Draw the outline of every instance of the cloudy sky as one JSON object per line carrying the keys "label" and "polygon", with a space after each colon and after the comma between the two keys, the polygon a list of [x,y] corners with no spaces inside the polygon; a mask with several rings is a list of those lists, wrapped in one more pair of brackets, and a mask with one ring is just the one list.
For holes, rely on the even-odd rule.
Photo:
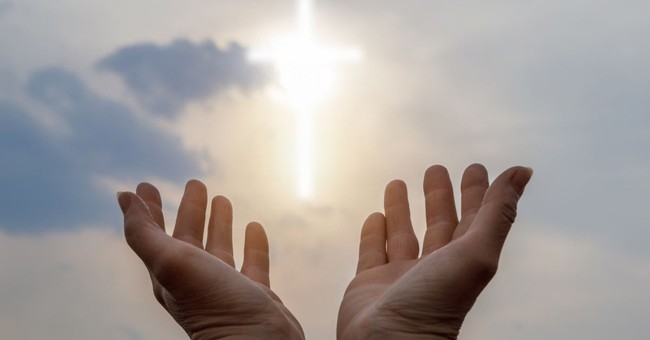
{"label": "cloudy sky", "polygon": [[330,46],[356,46],[364,52],[362,61],[336,66],[336,87],[313,111],[313,195],[305,200],[296,193],[295,150],[296,111],[282,99],[282,88],[272,65],[250,63],[246,56],[295,26],[295,1],[118,0],[101,2],[73,0],[0,0],[0,337],[10,339],[180,339],[185,335],[153,298],[145,269],[124,243],[115,191],[133,190],[138,182],[149,181],[161,189],[168,221],[173,221],[185,181],[195,177],[207,183],[210,193],[227,195],[234,204],[236,259],[240,264],[244,225],[254,219],[265,225],[272,245],[271,284],[298,318],[311,339],[333,339],[338,303],[353,273],[360,225],[367,215],[382,208],[383,187],[390,179],[401,178],[409,185],[414,223],[420,236],[425,232],[421,180],[428,165],[445,164],[457,185],[464,167],[482,161],[494,176],[511,165],[532,166],[536,173],[520,205],[520,215],[508,241],[498,275],[472,310],[460,334],[464,339],[645,339],[650,301],[650,227],[647,216],[650,187],[650,51],[649,2],[643,1],[564,0],[560,1],[316,1],[314,31],[319,41]]}

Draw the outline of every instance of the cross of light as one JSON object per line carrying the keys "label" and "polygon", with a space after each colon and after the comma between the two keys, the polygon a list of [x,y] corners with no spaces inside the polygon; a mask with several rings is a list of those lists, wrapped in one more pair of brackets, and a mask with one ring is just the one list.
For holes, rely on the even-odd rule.
{"label": "cross of light", "polygon": [[330,92],[334,84],[334,67],[336,63],[356,61],[361,58],[361,52],[355,48],[340,49],[320,46],[313,36],[312,13],[312,0],[298,0],[297,31],[293,34],[276,40],[272,47],[266,50],[253,51],[250,56],[251,61],[271,62],[275,67],[282,87],[289,102],[296,111],[295,141],[297,192],[302,199],[312,196],[313,188],[312,170],[313,166],[313,112],[316,106],[325,99]]}

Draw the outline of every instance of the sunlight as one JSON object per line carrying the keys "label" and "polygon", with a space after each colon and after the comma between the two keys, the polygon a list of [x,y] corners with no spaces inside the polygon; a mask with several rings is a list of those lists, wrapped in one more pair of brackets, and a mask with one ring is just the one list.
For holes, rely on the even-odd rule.
{"label": "sunlight", "polygon": [[327,97],[331,92],[334,81],[334,70],[332,52],[317,45],[312,41],[303,37],[290,37],[292,38],[279,39],[273,44],[274,48],[264,51],[253,52],[249,58],[253,61],[269,61],[273,62],[279,79],[280,85],[285,94],[285,98],[289,104],[298,110],[312,109],[316,105]]}
{"label": "sunlight", "polygon": [[318,44],[312,36],[312,4],[310,0],[300,0],[298,4],[297,24],[298,28],[297,33],[273,41],[269,49],[254,51],[250,54],[249,59],[255,62],[268,62],[273,64],[276,70],[280,86],[284,92],[286,101],[296,112],[296,169],[296,182],[298,195],[304,199],[309,198],[313,191],[313,148],[314,140],[313,113],[316,106],[324,101],[331,93],[336,82],[335,75],[335,67],[337,63],[357,61],[361,59],[361,52],[357,49],[336,49],[324,47]]}
{"label": "sunlight", "polygon": [[313,182],[312,178],[313,168],[313,137],[312,116],[308,110],[301,110],[297,112],[296,133],[296,159],[297,192],[299,197],[303,199],[311,197],[313,190]]}

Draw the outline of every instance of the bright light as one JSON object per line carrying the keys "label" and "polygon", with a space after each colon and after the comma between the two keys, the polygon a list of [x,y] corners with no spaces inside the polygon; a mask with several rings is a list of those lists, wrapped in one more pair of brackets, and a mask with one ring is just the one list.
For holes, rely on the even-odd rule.
{"label": "bright light", "polygon": [[290,105],[299,110],[311,109],[328,97],[332,90],[335,82],[335,65],[338,62],[361,60],[361,51],[354,49],[334,49],[324,48],[308,37],[304,36],[276,39],[272,49],[251,52],[250,60],[260,62],[273,62],[278,75],[280,84]]}
{"label": "bright light", "polygon": [[297,192],[299,197],[305,199],[311,197],[313,190],[313,182],[312,178],[313,168],[313,135],[312,116],[309,111],[297,111],[296,134],[296,160]]}
{"label": "bright light", "polygon": [[292,38],[294,39],[286,39],[273,45],[277,46],[267,54],[256,53],[251,56],[252,60],[273,60],[281,86],[290,105],[299,110],[310,109],[329,95],[332,88],[334,74],[331,63],[323,58],[322,52],[310,40]]}
{"label": "bright light", "polygon": [[273,63],[277,72],[280,84],[286,96],[287,102],[297,111],[296,122],[296,175],[298,196],[305,199],[311,197],[313,190],[313,148],[314,140],[312,116],[314,108],[329,96],[335,84],[335,64],[339,62],[361,60],[361,52],[356,49],[335,49],[322,47],[312,38],[312,4],[310,0],[299,0],[297,11],[297,19],[298,33],[285,38],[276,40],[268,50],[255,51],[249,56],[252,61]]}

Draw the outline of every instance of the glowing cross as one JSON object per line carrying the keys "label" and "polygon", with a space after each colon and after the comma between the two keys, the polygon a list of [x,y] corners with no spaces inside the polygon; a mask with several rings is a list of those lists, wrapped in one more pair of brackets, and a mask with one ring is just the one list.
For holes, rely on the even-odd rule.
{"label": "glowing cross", "polygon": [[250,55],[250,60],[269,62],[273,63],[278,73],[280,84],[284,90],[288,100],[297,112],[296,123],[296,171],[298,195],[302,198],[308,198],[313,192],[312,170],[312,147],[313,139],[312,116],[315,106],[328,96],[334,84],[334,64],[343,61],[355,61],[361,59],[361,52],[357,49],[335,49],[319,46],[312,36],[312,0],[299,0],[298,7],[298,28],[296,34],[280,39],[269,50],[255,51]]}

